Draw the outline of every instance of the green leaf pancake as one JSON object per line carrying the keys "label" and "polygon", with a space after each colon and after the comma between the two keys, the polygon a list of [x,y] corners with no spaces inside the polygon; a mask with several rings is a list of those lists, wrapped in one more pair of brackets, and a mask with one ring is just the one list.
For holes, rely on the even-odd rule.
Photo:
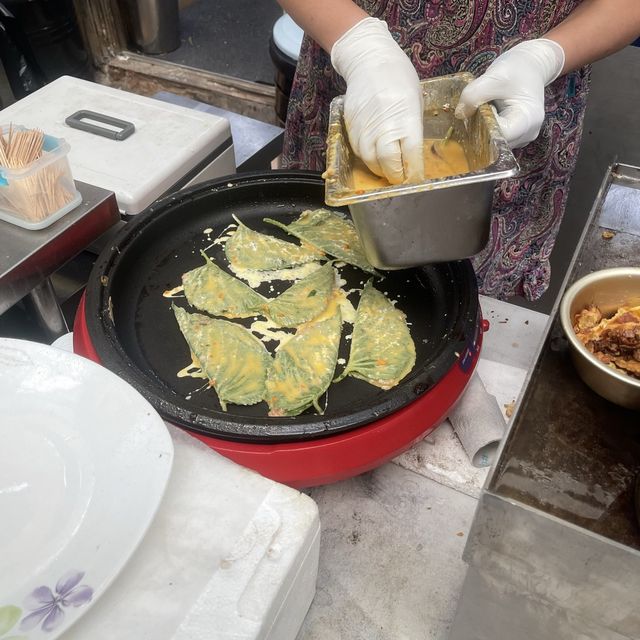
{"label": "green leaf pancake", "polygon": [[222,409],[226,412],[228,403],[243,405],[252,405],[264,400],[266,378],[272,359],[264,345],[245,328],[226,320],[209,318],[200,314],[190,314],[183,309],[174,305],[173,309],[181,331],[192,353],[193,357],[207,377],[217,393]]}

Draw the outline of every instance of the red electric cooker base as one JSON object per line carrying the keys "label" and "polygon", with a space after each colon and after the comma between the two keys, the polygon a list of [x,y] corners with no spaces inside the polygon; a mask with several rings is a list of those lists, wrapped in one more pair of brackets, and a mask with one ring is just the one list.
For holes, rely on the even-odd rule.
{"label": "red electric cooker base", "polygon": [[[423,438],[442,422],[463,392],[475,368],[480,351],[483,330],[487,328],[486,320],[478,334],[477,342],[461,355],[458,361],[435,386],[417,400],[389,416],[353,430],[331,436],[299,442],[268,444],[256,444],[232,441],[206,436],[192,431],[188,432],[219,453],[239,464],[257,471],[266,477],[296,488],[316,486],[349,478],[377,467],[395,457]],[[85,300],[83,295],[75,318],[73,340],[74,352],[99,363],[101,363],[88,334],[85,319]]]}

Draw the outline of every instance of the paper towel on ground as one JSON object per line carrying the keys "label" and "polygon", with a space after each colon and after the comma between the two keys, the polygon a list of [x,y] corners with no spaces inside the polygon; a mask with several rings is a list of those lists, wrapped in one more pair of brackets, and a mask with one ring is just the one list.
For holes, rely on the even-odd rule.
{"label": "paper towel on ground", "polygon": [[524,385],[527,373],[525,369],[508,365],[504,363],[481,358],[478,363],[477,369],[468,387],[456,408],[450,413],[449,420],[465,451],[474,465],[480,467],[490,466],[493,462],[501,440],[504,435],[506,423],[509,419]]}
{"label": "paper towel on ground", "polygon": [[[394,459],[394,462],[405,468],[473,497],[479,497],[490,467],[474,467],[454,431],[448,419],[433,432],[410,449]],[[477,366],[477,372],[488,392],[495,396],[506,420],[506,408],[513,405],[521,393],[527,374],[527,369],[490,360],[481,357]]]}
{"label": "paper towel on ground", "polygon": [[494,396],[488,393],[478,374],[474,374],[471,379],[462,397],[449,414],[449,419],[454,429],[473,465],[479,467],[491,466],[505,429],[505,421],[500,408]]}

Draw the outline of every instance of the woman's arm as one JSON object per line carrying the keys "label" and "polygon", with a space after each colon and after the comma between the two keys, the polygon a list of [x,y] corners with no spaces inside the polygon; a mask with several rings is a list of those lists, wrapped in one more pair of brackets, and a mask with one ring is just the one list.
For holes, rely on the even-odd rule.
{"label": "woman's arm", "polygon": [[323,48],[326,52],[330,53],[334,43],[352,27],[369,15],[350,0],[277,0],[280,5],[305,32]]}
{"label": "woman's arm", "polygon": [[548,32],[544,37],[554,41],[561,45],[565,53],[565,63],[561,73],[568,72],[589,63],[612,54],[633,41],[640,33],[640,0],[584,0],[562,23]]}
{"label": "woman's arm", "polygon": [[543,38],[524,41],[500,55],[489,67],[486,72],[463,90],[456,111],[457,117],[468,118],[481,103],[494,102],[498,111],[498,121],[505,137],[512,147],[522,147],[538,137],[545,115],[545,87],[561,75],[614,52],[629,43],[640,34],[640,0],[584,0],[562,23],[548,32]]}
{"label": "woman's arm", "polygon": [[347,85],[344,101],[344,120],[352,149],[367,165],[371,171],[395,184],[407,181],[420,181],[424,175],[423,156],[422,91],[417,73],[409,58],[391,36],[384,22],[369,16],[350,0],[278,0],[280,4],[303,29],[310,36],[330,54],[333,67],[344,79]]}
{"label": "woman's arm", "polygon": [[[562,23],[548,32],[544,37],[559,43],[565,51],[565,62],[563,73],[573,70],[615,52],[631,42],[640,34],[640,2],[636,0],[584,0]],[[358,22],[368,15],[350,0],[277,0],[283,9],[290,14],[296,23],[328,52],[338,38]]]}

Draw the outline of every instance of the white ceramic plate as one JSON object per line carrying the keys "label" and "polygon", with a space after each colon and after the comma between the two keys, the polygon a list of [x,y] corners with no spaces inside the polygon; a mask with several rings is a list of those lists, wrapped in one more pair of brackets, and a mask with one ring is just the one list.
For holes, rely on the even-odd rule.
{"label": "white ceramic plate", "polygon": [[81,357],[47,346],[19,340],[0,339],[0,640],[56,638],[91,606],[123,567],[143,537],[158,508],[169,477],[173,456],[173,444],[163,421],[144,398],[113,373]]}

